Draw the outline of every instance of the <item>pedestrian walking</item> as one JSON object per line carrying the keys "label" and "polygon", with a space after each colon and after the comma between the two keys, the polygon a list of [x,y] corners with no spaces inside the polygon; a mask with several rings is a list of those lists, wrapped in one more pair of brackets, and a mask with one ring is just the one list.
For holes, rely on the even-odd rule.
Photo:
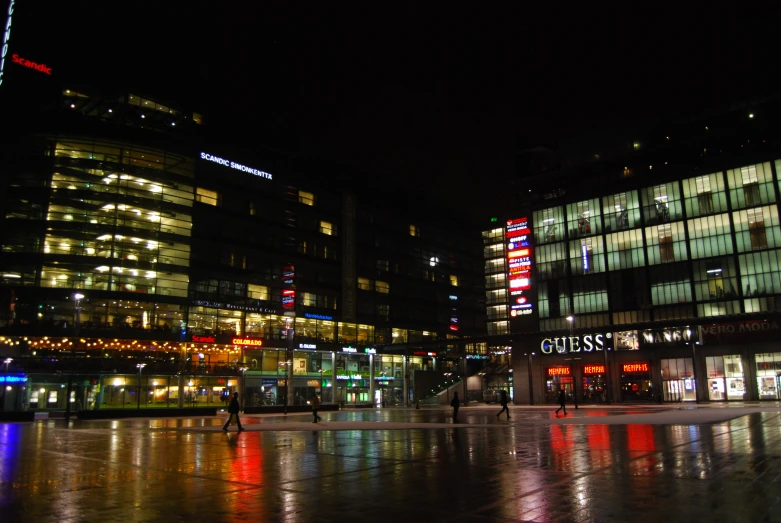
{"label": "pedestrian walking", "polygon": [[502,408],[499,413],[498,412],[496,416],[498,420],[503,412],[506,412],[508,421],[510,418],[510,413],[508,407],[508,399],[506,390],[501,390],[500,403]]}
{"label": "pedestrian walking", "polygon": [[312,401],[313,421],[313,423],[318,423],[316,422],[321,421],[321,417],[318,414],[319,405],[320,403],[318,398],[316,394],[315,394]]}
{"label": "pedestrian walking", "polygon": [[228,432],[228,427],[234,417],[235,417],[236,423],[238,427],[238,433],[244,430],[242,427],[239,417],[240,406],[238,401],[239,393],[235,391],[233,397],[228,407],[229,417],[224,426],[222,430]]}
{"label": "pedestrian walking", "polygon": [[564,389],[562,388],[559,392],[558,399],[559,409],[556,410],[556,414],[558,418],[558,412],[563,409],[565,417],[567,413],[565,401],[566,401],[566,395]]}
{"label": "pedestrian walking", "polygon": [[457,416],[460,404],[460,401],[458,397],[458,393],[456,392],[455,392],[450,404],[453,409],[453,420],[454,424],[459,422],[457,418]]}

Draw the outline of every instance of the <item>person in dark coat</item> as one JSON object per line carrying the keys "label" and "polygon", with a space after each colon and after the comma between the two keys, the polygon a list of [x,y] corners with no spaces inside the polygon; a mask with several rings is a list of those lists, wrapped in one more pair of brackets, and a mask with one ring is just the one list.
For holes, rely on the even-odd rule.
{"label": "person in dark coat", "polygon": [[558,397],[558,401],[559,407],[560,408],[556,410],[557,417],[558,416],[558,412],[563,409],[565,417],[567,413],[566,410],[565,400],[566,402],[566,395],[564,389],[560,389]]}
{"label": "person in dark coat", "polygon": [[457,418],[457,416],[460,404],[460,401],[458,397],[458,393],[456,392],[455,392],[450,404],[453,409],[453,420],[454,424],[459,422]]}
{"label": "person in dark coat", "polygon": [[316,422],[321,421],[321,417],[318,415],[318,411],[320,402],[319,399],[316,394],[315,394],[311,403],[312,405],[313,417],[314,415],[313,423],[318,423]]}
{"label": "person in dark coat", "polygon": [[228,427],[233,417],[235,416],[237,426],[240,433],[243,429],[239,417],[240,406],[238,401],[239,393],[235,391],[233,397],[228,407],[228,411],[230,415],[224,426],[222,430],[228,432]]}
{"label": "person in dark coat", "polygon": [[510,418],[510,414],[508,406],[508,399],[506,390],[501,390],[500,401],[502,408],[499,413],[496,414],[498,419],[502,413],[506,412],[508,421]]}

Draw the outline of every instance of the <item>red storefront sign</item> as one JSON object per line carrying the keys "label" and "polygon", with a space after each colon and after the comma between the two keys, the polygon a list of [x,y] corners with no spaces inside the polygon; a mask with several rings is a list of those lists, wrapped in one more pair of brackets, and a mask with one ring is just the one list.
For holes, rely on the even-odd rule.
{"label": "red storefront sign", "polygon": [[262,346],[263,339],[258,338],[235,337],[231,339],[231,344],[235,345],[254,346]]}
{"label": "red storefront sign", "polygon": [[192,335],[191,339],[193,343],[215,343],[215,337],[213,336],[208,336]]}
{"label": "red storefront sign", "polygon": [[586,365],[583,369],[584,375],[597,375],[605,373],[605,365]]}
{"label": "red storefront sign", "polygon": [[568,366],[557,366],[555,367],[547,367],[547,376],[571,376],[571,368]]}
{"label": "red storefront sign", "polygon": [[647,373],[649,370],[649,363],[629,363],[627,364],[622,364],[622,373]]}

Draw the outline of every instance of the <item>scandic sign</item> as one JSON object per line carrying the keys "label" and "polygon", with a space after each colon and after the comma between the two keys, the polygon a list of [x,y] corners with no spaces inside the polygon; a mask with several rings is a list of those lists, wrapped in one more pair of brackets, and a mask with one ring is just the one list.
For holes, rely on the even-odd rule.
{"label": "scandic sign", "polygon": [[25,67],[33,69],[44,73],[48,75],[52,74],[52,69],[45,64],[39,64],[26,59],[21,57],[17,54],[12,54],[12,62],[17,63]]}
{"label": "scandic sign", "polygon": [[192,342],[195,343],[215,343],[215,337],[213,336],[207,336],[193,335],[192,338]]}
{"label": "scandic sign", "polygon": [[262,346],[262,339],[258,338],[249,338],[235,337],[231,339],[231,344],[235,345],[256,346]]}

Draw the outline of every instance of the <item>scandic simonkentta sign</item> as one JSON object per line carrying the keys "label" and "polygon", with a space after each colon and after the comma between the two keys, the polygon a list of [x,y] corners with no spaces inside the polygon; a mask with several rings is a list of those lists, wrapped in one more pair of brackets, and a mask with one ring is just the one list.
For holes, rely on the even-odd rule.
{"label": "scandic simonkentta sign", "polygon": [[203,160],[209,161],[214,163],[260,177],[268,180],[272,180],[272,174],[267,172],[246,166],[242,164],[213,155],[205,152],[201,152],[199,157]]}

